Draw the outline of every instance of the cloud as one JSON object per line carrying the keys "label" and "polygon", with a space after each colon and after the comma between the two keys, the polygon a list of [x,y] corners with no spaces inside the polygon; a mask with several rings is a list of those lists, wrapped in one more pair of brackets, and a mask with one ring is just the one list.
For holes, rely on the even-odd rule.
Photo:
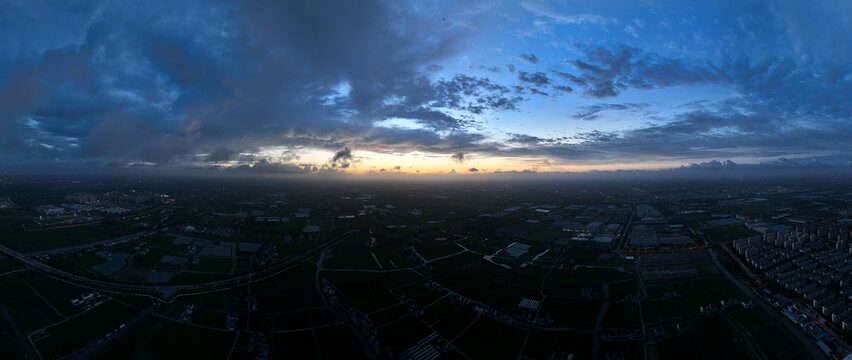
{"label": "cloud", "polygon": [[599,143],[606,142],[610,142],[618,140],[621,137],[617,134],[612,132],[602,132],[598,130],[594,130],[590,132],[583,132],[575,134],[574,137],[576,139],[583,140],[587,142]]}
{"label": "cloud", "polygon": [[[338,149],[345,143],[337,129],[351,124],[347,139],[371,137],[377,132],[372,123],[395,117],[409,118],[442,135],[427,136],[419,131],[405,143],[411,144],[421,138],[432,144],[447,132],[462,134],[474,124],[470,115],[496,111],[515,111],[523,98],[484,77],[459,76],[441,80],[428,77],[441,69],[437,64],[463,49],[476,26],[450,26],[428,12],[415,13],[383,2],[367,0],[356,5],[344,0],[321,6],[311,1],[293,1],[269,6],[250,3],[183,3],[165,10],[164,6],[118,2],[67,9],[23,5],[14,11],[23,17],[50,11],[48,18],[74,17],[72,24],[42,22],[37,25],[56,36],[42,41],[39,34],[24,31],[25,22],[5,22],[4,33],[20,33],[20,37],[0,37],[5,49],[0,58],[0,146],[2,165],[36,166],[57,160],[88,164],[143,161],[179,166],[201,154],[209,154],[211,161],[229,161],[235,152],[266,147],[307,144],[324,149]],[[457,17],[471,25],[480,21],[471,13]],[[397,26],[400,16],[407,18],[405,27]],[[457,12],[453,4],[439,11]],[[404,130],[392,135],[405,136]],[[291,161],[290,154],[280,160]]]}
{"label": "cloud", "polygon": [[236,151],[222,147],[217,147],[206,159],[206,161],[214,162],[229,161],[234,159],[238,153]]}
{"label": "cloud", "polygon": [[509,133],[510,138],[508,139],[507,143],[528,144],[536,144],[541,143],[547,141],[539,137],[524,134],[514,133]]}
{"label": "cloud", "polygon": [[539,63],[540,59],[534,54],[530,53],[531,54],[521,54],[517,56],[523,61],[531,65],[535,65]]}
{"label": "cloud", "polygon": [[466,171],[473,173],[479,172],[479,169],[478,169],[474,167],[472,168],[470,168]]}
{"label": "cloud", "polygon": [[525,169],[526,170],[521,170],[499,171],[494,171],[493,174],[498,175],[531,175],[538,174],[538,172],[533,170]]}
{"label": "cloud", "polygon": [[330,163],[332,167],[348,168],[353,157],[350,147],[344,147],[336,152],[331,159]]}
{"label": "cloud", "polygon": [[546,74],[542,72],[538,72],[530,73],[523,71],[519,71],[519,80],[523,82],[533,84],[537,86],[547,86],[551,84],[551,79],[548,78]]}
{"label": "cloud", "polygon": [[[310,165],[297,165],[285,163],[280,163],[270,162],[265,159],[262,159],[253,163],[224,168],[225,171],[230,172],[238,172],[260,174],[303,174],[314,173],[320,171],[330,171],[330,169],[324,168],[320,168]],[[219,169],[215,167],[211,167],[212,170]]]}
{"label": "cloud", "polygon": [[547,96],[546,97],[550,96],[549,94],[545,92],[535,88],[529,88],[529,89],[532,94],[543,96]]}
{"label": "cloud", "polygon": [[686,169],[709,170],[719,170],[727,168],[734,168],[738,165],[734,161],[728,160],[721,162],[717,160],[712,160],[712,161],[697,163],[692,163],[687,166],[680,167]]}
{"label": "cloud", "polygon": [[569,86],[561,85],[554,85],[553,88],[554,89],[563,93],[566,94],[572,93],[574,89]]}
{"label": "cloud", "polygon": [[297,153],[292,150],[283,150],[280,155],[278,159],[279,162],[287,162],[300,159],[300,157]]}
{"label": "cloud", "polygon": [[463,152],[456,152],[451,155],[451,159],[457,162],[464,162],[465,160],[465,153]]}
{"label": "cloud", "polygon": [[643,103],[602,103],[594,105],[577,107],[581,110],[570,117],[580,120],[595,120],[599,118],[599,113],[603,111],[610,110],[622,111],[631,110],[640,110],[648,107],[650,105]]}
{"label": "cloud", "polygon": [[638,31],[634,25],[632,24],[627,24],[626,26],[625,24],[624,30],[625,32],[633,37],[638,39],[639,35],[638,36]]}
{"label": "cloud", "polygon": [[490,66],[480,65],[476,67],[476,69],[488,71],[494,73],[501,73],[502,71],[502,69],[500,67],[496,66]]}
{"label": "cloud", "polygon": [[643,89],[656,89],[677,86],[707,83],[728,83],[731,79],[710,63],[691,63],[646,52],[636,48],[622,45],[610,48],[591,46],[579,46],[578,50],[586,56],[582,59],[570,59],[565,61],[577,71],[576,75],[557,73],[562,77],[571,81],[576,85],[585,87],[583,94],[593,98],[606,98],[613,97],[630,88]]}
{"label": "cloud", "polygon": [[604,25],[617,22],[613,19],[608,19],[602,16],[594,14],[573,14],[569,15],[558,12],[550,8],[549,6],[542,2],[526,0],[522,2],[522,6],[527,10],[537,15],[548,19],[560,24],[587,24]]}
{"label": "cloud", "polygon": [[[505,23],[501,5],[493,11],[461,2],[414,7],[373,0],[316,2],[296,0],[271,4],[222,2],[140,3],[120,1],[70,6],[22,2],[0,16],[0,155],[0,168],[60,173],[69,169],[205,169],[224,161],[258,171],[281,164],[323,173],[321,165],[299,163],[299,148],[335,153],[347,149],[369,149],[380,153],[399,154],[415,151],[450,159],[457,152],[485,157],[551,159],[560,164],[607,165],[703,163],[713,159],[731,159],[741,165],[778,159],[836,164],[852,158],[849,130],[852,126],[852,46],[844,42],[850,26],[840,17],[826,17],[819,14],[844,14],[843,2],[827,2],[809,6],[777,3],[749,5],[747,13],[715,29],[725,29],[724,40],[692,43],[700,34],[684,33],[686,43],[678,35],[660,34],[638,20],[627,21],[529,0],[521,5],[531,13],[537,33],[515,37],[505,48],[532,50],[522,54],[502,49],[478,32],[498,22],[507,29],[499,35],[515,35],[530,24]],[[564,97],[547,99],[555,108],[568,109],[569,120],[598,120],[573,129],[527,106],[527,96],[544,103],[534,95]],[[566,63],[538,72],[517,71],[514,62],[542,63],[534,52],[551,54],[566,48]],[[667,41],[650,50],[611,42],[621,30]],[[536,133],[503,135],[502,125],[527,115]],[[468,65],[469,73],[455,74],[457,68],[472,54],[495,57],[480,65]],[[585,35],[576,39],[554,36],[557,24],[568,24]],[[647,105],[635,101],[643,91],[682,87],[667,97],[656,91]],[[326,163],[327,169],[359,165],[351,156]],[[400,119],[413,126],[392,128],[383,124]],[[698,28],[710,39],[715,27],[683,25]],[[617,113],[626,121],[603,122]],[[456,14],[451,21],[441,21],[445,13]]]}
{"label": "cloud", "polygon": [[569,81],[576,86],[581,87],[585,87],[588,85],[587,82],[571,74],[554,70],[553,73],[559,77],[565,80]]}

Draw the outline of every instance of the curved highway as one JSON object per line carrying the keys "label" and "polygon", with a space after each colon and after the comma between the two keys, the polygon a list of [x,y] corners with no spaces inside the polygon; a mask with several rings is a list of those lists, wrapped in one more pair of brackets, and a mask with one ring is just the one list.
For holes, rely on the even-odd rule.
{"label": "curved highway", "polygon": [[301,254],[292,256],[270,266],[251,273],[223,280],[199,284],[162,286],[137,284],[120,283],[93,279],[61,270],[29,257],[5,246],[0,245],[0,253],[5,255],[35,270],[74,284],[106,292],[152,296],[164,301],[178,294],[192,294],[216,291],[247,283],[264,279],[289,269],[304,260],[318,253],[323,249],[340,241],[350,235],[351,231],[347,231]]}

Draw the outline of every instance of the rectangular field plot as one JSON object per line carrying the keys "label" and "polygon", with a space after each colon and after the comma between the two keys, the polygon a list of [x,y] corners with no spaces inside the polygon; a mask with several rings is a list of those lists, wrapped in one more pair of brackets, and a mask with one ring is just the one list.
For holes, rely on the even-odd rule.
{"label": "rectangular field plot", "polygon": [[425,308],[421,317],[424,321],[431,325],[433,325],[439,321],[446,317],[452,313],[457,309],[455,305],[454,306],[448,298],[444,298]]}
{"label": "rectangular field plot", "polygon": [[438,333],[448,340],[452,340],[459,336],[474,323],[478,319],[478,315],[469,308],[455,310],[447,316],[443,318],[432,326]]}
{"label": "rectangular field plot", "polygon": [[631,302],[627,302],[611,301],[602,322],[602,327],[613,328],[629,328],[638,326],[641,324],[639,311],[637,303]]}
{"label": "rectangular field plot", "polygon": [[590,345],[594,342],[592,333],[585,333],[569,331],[547,331],[538,329],[533,331],[524,351],[524,356],[536,359],[549,359],[552,355],[555,358],[565,358],[573,354],[575,359],[592,359],[592,349]]}
{"label": "rectangular field plot", "polygon": [[446,287],[478,301],[507,309],[514,309],[523,298],[540,298],[540,284],[545,272],[541,269],[529,267],[522,269],[507,269],[483,260],[480,256],[473,254],[464,254],[434,263],[435,269],[435,279]]}
{"label": "rectangular field plot", "polygon": [[655,300],[646,300],[641,303],[645,324],[651,324],[671,320],[676,320],[691,315],[695,315],[699,314],[699,308],[691,306],[685,297],[676,297],[667,299]]}
{"label": "rectangular field plot", "polygon": [[297,310],[276,314],[274,320],[276,330],[290,330],[323,326],[343,321],[331,311],[324,308],[311,308],[313,309]]}
{"label": "rectangular field plot", "polygon": [[159,329],[154,328],[155,334],[149,334],[151,340],[146,349],[156,358],[202,358],[209,359],[216,358],[229,353],[235,340],[236,334],[231,332],[212,330],[170,321],[162,325]]}
{"label": "rectangular field plot", "polygon": [[731,316],[733,320],[744,328],[755,340],[763,353],[770,359],[794,359],[805,358],[807,353],[801,347],[792,334],[789,333],[768,314],[758,307],[754,307],[747,309],[741,307],[735,306],[724,311]]}
{"label": "rectangular field plot", "polygon": [[463,248],[452,242],[446,242],[448,243],[428,244],[418,244],[414,246],[417,251],[425,260],[429,261],[438,258],[452,255],[464,250]]}
{"label": "rectangular field plot", "polygon": [[295,359],[320,359],[320,352],[317,346],[317,342],[313,330],[306,330],[304,331],[280,333],[269,339],[270,353],[285,355],[282,358],[289,356]]}
{"label": "rectangular field plot", "polygon": [[393,288],[419,280],[420,276],[411,271],[400,271],[385,273],[347,272],[324,272],[320,274],[333,283],[343,297],[363,312],[367,313],[396,304],[398,300],[389,290]]}
{"label": "rectangular field plot", "polygon": [[454,343],[457,348],[472,359],[516,358],[519,354],[526,335],[526,331],[506,325],[500,322],[486,317],[481,317],[477,322],[461,335]]}
{"label": "rectangular field plot", "polygon": [[231,273],[233,266],[233,259],[229,258],[212,258],[209,257],[205,258],[199,258],[199,263],[196,265],[190,265],[189,270],[202,272],[219,273]]}
{"label": "rectangular field plot", "polygon": [[542,305],[542,314],[551,317],[555,320],[553,327],[565,327],[579,329],[593,329],[602,307],[603,301],[594,299],[589,300],[583,299],[546,298]]}
{"label": "rectangular field plot", "polygon": [[260,312],[281,312],[304,308],[313,308],[322,302],[314,280],[315,272],[315,266],[307,262],[276,276],[252,284],[252,292],[258,299]]}
{"label": "rectangular field plot", "polygon": [[67,354],[92,342],[114,330],[133,316],[137,310],[114,301],[109,301],[74,318],[50,327],[45,330],[45,335],[39,337],[35,344],[41,354],[46,357],[55,357]]}
{"label": "rectangular field plot", "polygon": [[369,314],[369,317],[375,326],[381,326],[389,322],[397,320],[409,315],[410,311],[405,306],[401,304],[397,304],[388,308],[380,310],[374,312]]}
{"label": "rectangular field plot", "polygon": [[324,267],[343,269],[347,268],[360,269],[390,269],[402,267],[407,267],[411,265],[405,256],[398,247],[394,240],[388,239],[381,239],[371,240],[371,236],[366,234],[355,234],[345,239],[336,245],[333,249],[332,254],[332,258],[327,260],[323,263]]}
{"label": "rectangular field plot", "polygon": [[633,278],[633,272],[623,272],[618,270],[603,268],[579,268],[576,270],[554,270],[548,276],[545,282],[545,293],[549,295],[558,296],[572,296],[579,297],[583,287],[598,289],[602,291],[601,285],[607,283],[621,281]]}
{"label": "rectangular field plot", "polygon": [[379,329],[379,333],[384,344],[390,347],[393,352],[399,354],[412,347],[418,342],[432,333],[432,330],[426,327],[420,319],[410,315],[387,323]]}
{"label": "rectangular field plot", "polygon": [[737,334],[735,329],[731,329],[729,325],[723,320],[721,316],[713,316],[695,321],[695,330],[694,337],[697,341],[698,347],[705,358],[748,358],[749,354],[744,345],[742,337]]}
{"label": "rectangular field plot", "polygon": [[24,332],[28,333],[47,326],[61,320],[62,316],[58,313],[46,303],[38,297],[34,296],[5,303],[4,306],[7,310],[19,328]]}
{"label": "rectangular field plot", "polygon": [[368,357],[366,353],[367,349],[365,349],[357,337],[347,325],[337,325],[339,326],[327,327],[314,330],[318,345],[323,359],[367,359]]}
{"label": "rectangular field plot", "polygon": [[647,295],[650,299],[682,296],[687,297],[690,306],[696,307],[727,298],[745,299],[745,295],[732,283],[727,278],[721,277],[701,277],[693,279],[673,282],[657,283],[648,283],[647,288]]}

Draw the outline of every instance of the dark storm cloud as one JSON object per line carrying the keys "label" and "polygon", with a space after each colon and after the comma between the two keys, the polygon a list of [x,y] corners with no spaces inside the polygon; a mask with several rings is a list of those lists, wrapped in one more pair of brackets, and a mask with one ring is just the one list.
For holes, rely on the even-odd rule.
{"label": "dark storm cloud", "polygon": [[463,152],[456,152],[451,155],[451,159],[458,162],[464,162],[465,160],[465,153]]}
{"label": "dark storm cloud", "polygon": [[531,54],[521,54],[517,56],[523,61],[531,65],[535,65],[539,63],[540,59],[534,54],[530,53]]}

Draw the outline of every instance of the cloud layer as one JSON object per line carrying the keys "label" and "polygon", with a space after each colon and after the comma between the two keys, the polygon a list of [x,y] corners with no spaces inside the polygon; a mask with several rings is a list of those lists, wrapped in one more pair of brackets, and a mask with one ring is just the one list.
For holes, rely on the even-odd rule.
{"label": "cloud layer", "polygon": [[[768,163],[782,159],[846,166],[852,162],[852,64],[848,21],[832,16],[850,11],[848,3],[830,1],[806,7],[773,1],[736,6],[708,2],[689,7],[652,8],[655,17],[647,17],[649,4],[625,4],[623,11],[596,12],[594,8],[530,1],[515,4],[474,5],[465,2],[416,6],[378,1],[290,1],[273,3],[189,2],[163,3],[118,1],[69,6],[9,2],[0,11],[0,170],[32,172],[143,167],[230,169],[235,172],[310,173],[337,171],[401,171],[397,163],[383,163],[379,157],[434,156],[448,167],[464,161],[469,173],[535,164],[541,172],[573,166],[674,166],[732,158],[738,163]],[[696,11],[722,20],[704,24]]]}

